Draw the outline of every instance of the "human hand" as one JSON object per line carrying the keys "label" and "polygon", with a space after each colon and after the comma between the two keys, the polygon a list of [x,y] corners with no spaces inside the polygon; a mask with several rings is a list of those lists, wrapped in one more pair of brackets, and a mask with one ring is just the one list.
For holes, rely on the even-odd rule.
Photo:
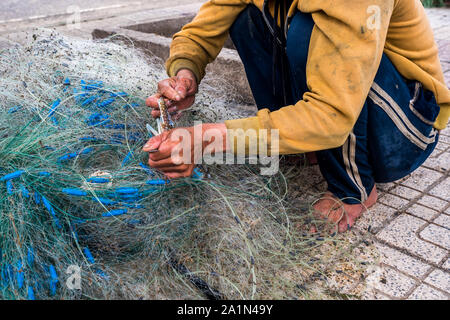
{"label": "human hand", "polygon": [[197,160],[206,154],[208,145],[208,153],[222,152],[228,150],[226,138],[227,133],[225,124],[203,124],[193,127],[172,129],[150,139],[143,147],[143,151],[148,152],[154,150],[158,150],[149,154],[149,159],[148,163],[150,167],[155,168],[163,172],[169,178],[174,178],[187,177],[191,176]]}
{"label": "human hand", "polygon": [[160,117],[160,113],[158,103],[159,98],[163,97],[165,101],[169,113],[177,117],[180,111],[189,108],[194,103],[196,94],[198,89],[198,86],[196,78],[193,72],[187,69],[180,69],[176,76],[163,80],[158,83],[158,92],[146,99],[146,105],[154,109],[150,112],[154,118]]}

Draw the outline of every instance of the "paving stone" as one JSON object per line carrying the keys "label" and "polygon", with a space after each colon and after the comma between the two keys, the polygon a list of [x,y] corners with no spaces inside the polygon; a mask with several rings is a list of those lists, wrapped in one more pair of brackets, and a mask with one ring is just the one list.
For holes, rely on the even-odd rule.
{"label": "paving stone", "polygon": [[372,207],[359,218],[356,223],[354,227],[359,230],[368,230],[370,225],[370,232],[375,233],[379,231],[386,221],[390,220],[394,217],[397,210],[380,203],[378,203]]}
{"label": "paving stone", "polygon": [[407,187],[402,186],[398,186],[393,189],[389,191],[389,193],[405,198],[410,200],[415,198],[420,195],[420,192],[417,191]]}
{"label": "paving stone", "polygon": [[450,250],[450,231],[447,229],[436,225],[430,224],[419,234],[422,238],[442,247],[447,248],[445,249]]}
{"label": "paving stone", "polygon": [[[440,137],[445,136],[443,135],[450,136],[450,128],[448,125],[445,129],[441,130],[440,135]],[[439,141],[439,145],[441,142],[442,141]]]}
{"label": "paving stone", "polygon": [[392,299],[385,295],[377,291],[373,288],[366,288],[361,297],[362,300],[392,300]]}
{"label": "paving stone", "polygon": [[402,210],[409,202],[410,201],[391,194],[386,194],[378,200],[381,203],[397,209],[398,210]]}
{"label": "paving stone", "polygon": [[439,211],[444,209],[448,204],[448,202],[441,199],[436,198],[431,196],[426,195],[421,198],[417,200],[417,203]]}
{"label": "paving stone", "polygon": [[423,191],[431,185],[440,178],[442,177],[442,173],[437,172],[423,167],[421,167],[414,171],[411,175],[411,177],[404,181],[402,185],[421,191]]}
{"label": "paving stone", "polygon": [[377,183],[376,186],[377,186],[377,190],[380,191],[387,191],[393,188],[396,184],[394,183]]}
{"label": "paving stone", "polygon": [[440,183],[432,189],[429,193],[430,194],[434,196],[439,197],[443,199],[450,199],[450,177],[447,177],[444,181]]}
{"label": "paving stone", "polygon": [[382,267],[383,271],[382,275],[375,273],[369,275],[366,281],[369,285],[392,297],[401,298],[405,297],[410,290],[416,285],[416,281],[413,279],[391,268],[387,267]]}
{"label": "paving stone", "polygon": [[429,156],[431,157],[435,157],[440,154],[443,152],[436,152],[436,150],[440,151],[444,151],[448,149],[450,147],[446,144],[444,144],[439,142],[436,146],[435,149],[435,151]]}
{"label": "paving stone", "polygon": [[380,255],[380,262],[388,265],[417,278],[421,278],[423,276],[433,267],[395,249],[389,247],[383,244],[376,242],[375,245]]}
{"label": "paving stone", "polygon": [[436,287],[449,293],[450,293],[450,273],[445,272],[438,269],[436,269],[423,281],[425,282]]}
{"label": "paving stone", "polygon": [[443,172],[450,170],[450,153],[448,152],[442,152],[439,156],[435,157],[431,157],[426,160],[423,165],[429,168],[437,170]]}
{"label": "paving stone", "polygon": [[427,285],[423,284],[422,284],[417,288],[413,291],[413,292],[408,298],[408,300],[447,300],[449,299],[447,295]]}
{"label": "paving stone", "polygon": [[441,214],[432,222],[448,229],[448,232],[450,232],[450,216],[445,214]]}
{"label": "paving stone", "polygon": [[385,241],[393,246],[406,250],[410,253],[414,254],[432,263],[438,263],[447,255],[447,251],[432,244],[417,238],[416,232],[427,223],[423,220],[406,214],[403,214],[384,227],[377,236],[378,239]]}
{"label": "paving stone", "polygon": [[426,220],[428,221],[432,221],[439,213],[436,211],[432,209],[422,206],[423,205],[414,204],[406,210],[406,212],[413,215]]}
{"label": "paving stone", "polygon": [[447,144],[450,144],[450,136],[448,135],[441,135],[439,138],[439,142]]}
{"label": "paving stone", "polygon": [[446,271],[450,271],[450,258],[446,260],[442,266],[442,268],[448,270]]}

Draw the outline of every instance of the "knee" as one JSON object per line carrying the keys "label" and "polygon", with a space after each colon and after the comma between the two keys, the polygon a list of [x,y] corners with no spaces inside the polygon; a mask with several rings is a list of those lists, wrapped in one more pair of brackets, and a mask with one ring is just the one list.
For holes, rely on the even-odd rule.
{"label": "knee", "polygon": [[238,47],[240,43],[250,41],[254,37],[257,25],[255,23],[260,17],[262,15],[260,11],[256,6],[252,5],[248,5],[238,16],[232,25],[229,31],[232,40],[236,47]]}
{"label": "knee", "polygon": [[297,64],[301,64],[303,71],[306,64],[309,49],[309,45],[312,31],[314,26],[314,22],[310,14],[299,12],[297,12],[293,17],[288,30],[287,36],[286,53],[292,68]]}

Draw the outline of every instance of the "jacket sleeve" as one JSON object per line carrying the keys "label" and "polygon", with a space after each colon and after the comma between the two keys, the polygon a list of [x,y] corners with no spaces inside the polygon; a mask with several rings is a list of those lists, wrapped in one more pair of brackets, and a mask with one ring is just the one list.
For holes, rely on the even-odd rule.
{"label": "jacket sleeve", "polygon": [[170,48],[170,56],[166,63],[167,73],[171,76],[175,76],[179,69],[186,68],[193,71],[199,82],[204,77],[206,65],[215,59],[221,50],[226,40],[229,29],[241,11],[246,7],[250,0],[211,0],[203,4],[199,12],[193,21],[183,27],[181,31],[175,34]]}
{"label": "jacket sleeve", "polygon": [[[272,151],[282,154],[299,153],[333,148],[341,146],[347,138],[357,120],[374,79],[381,60],[390,18],[394,5],[394,0],[366,0],[350,2],[346,0],[311,0],[299,2],[298,9],[303,12],[311,12],[315,25],[312,32],[306,70],[308,90],[304,95],[303,99],[294,105],[286,106],[274,112],[264,109],[260,110],[255,117],[225,121],[227,129],[255,129],[279,130],[279,147]],[[230,143],[237,146],[236,137],[232,137]],[[266,143],[271,144],[269,139]]]}

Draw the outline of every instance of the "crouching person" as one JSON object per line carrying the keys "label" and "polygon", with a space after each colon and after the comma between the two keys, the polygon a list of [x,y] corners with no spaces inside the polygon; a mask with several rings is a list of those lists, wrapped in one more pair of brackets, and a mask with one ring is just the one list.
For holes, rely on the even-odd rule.
{"label": "crouching person", "polygon": [[[254,117],[226,121],[222,123],[204,125],[201,134],[194,137],[194,128],[186,128],[192,135],[192,149],[198,148],[202,150],[209,145],[202,135],[206,130],[214,129],[223,136],[223,151],[232,148],[236,142],[226,132],[231,129],[277,130],[279,137],[276,149],[280,154],[315,153],[321,171],[328,184],[328,193],[314,205],[316,215],[335,223],[340,232],[349,229],[363,212],[377,202],[376,184],[398,180],[418,168],[430,155],[438,142],[439,131],[447,125],[450,113],[450,93],[445,84],[431,28],[420,0],[398,0],[327,1],[321,0],[211,0],[204,4],[195,18],[173,37],[169,59],[166,64],[170,78],[159,83],[158,93],[148,98],[147,103],[155,117],[159,116],[157,100],[162,97],[166,100],[170,113],[176,113],[191,106],[207,64],[216,58],[229,34],[242,60],[251,89],[259,111]],[[174,161],[170,155],[176,144],[169,138],[170,132],[150,139],[143,150],[159,149],[149,155],[149,164],[172,178],[188,176],[192,173],[193,163]],[[273,149],[274,140],[266,139],[267,146]]]}

